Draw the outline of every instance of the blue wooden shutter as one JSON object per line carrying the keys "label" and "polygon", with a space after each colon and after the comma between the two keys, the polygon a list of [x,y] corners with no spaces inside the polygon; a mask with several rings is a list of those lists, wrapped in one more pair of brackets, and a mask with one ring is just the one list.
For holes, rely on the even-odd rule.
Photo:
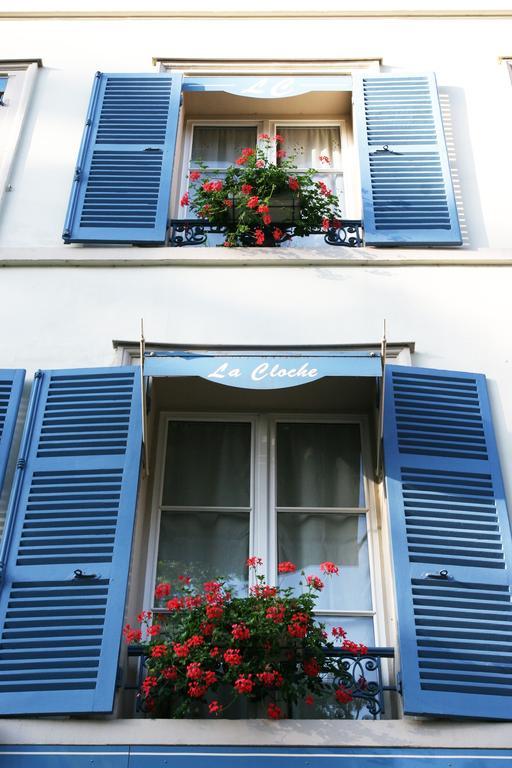
{"label": "blue wooden shutter", "polygon": [[511,591],[512,545],[510,528],[484,376],[457,372],[389,366],[386,373],[385,424],[385,465],[398,609],[399,639],[405,713],[500,719],[512,719],[512,608]]}
{"label": "blue wooden shutter", "polygon": [[181,76],[177,74],[110,74],[96,73],[91,99],[70,198],[63,236],[65,243],[80,242],[150,243],[161,244],[165,242],[169,209],[171,180],[181,95]]}
{"label": "blue wooden shutter", "polygon": [[23,370],[16,370],[0,369],[0,492],[2,491],[9,454],[16,424],[17,416],[22,393],[25,371]]}
{"label": "blue wooden shutter", "polygon": [[108,712],[112,710],[123,619],[140,464],[141,440],[140,389],[138,369],[129,368],[47,371],[36,374],[8,514],[4,539],[5,563],[0,604],[0,714]]}
{"label": "blue wooden shutter", "polygon": [[365,242],[369,245],[386,246],[458,245],[462,243],[445,141],[435,78],[433,74],[404,75],[393,74],[362,75],[354,81],[354,105],[360,157]]}

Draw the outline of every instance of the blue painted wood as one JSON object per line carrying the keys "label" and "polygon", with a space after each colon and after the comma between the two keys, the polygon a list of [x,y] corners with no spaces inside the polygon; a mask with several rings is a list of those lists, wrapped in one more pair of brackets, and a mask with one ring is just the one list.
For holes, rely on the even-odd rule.
{"label": "blue painted wood", "polygon": [[354,106],[360,157],[365,244],[377,246],[461,245],[462,241],[449,166],[435,76],[428,73],[415,75],[395,74],[358,75],[354,77]]}
{"label": "blue painted wood", "polygon": [[268,768],[376,768],[425,768],[433,762],[440,768],[452,768],[455,764],[461,768],[487,768],[507,764],[512,757],[512,750],[428,749],[386,748],[364,747],[355,748],[253,747],[168,747],[159,745],[141,746],[42,746],[25,745],[21,746],[0,746],[0,768],[78,768],[93,765],[97,768],[162,768],[170,765],[174,768],[258,768],[263,764]]}
{"label": "blue painted wood", "polygon": [[304,77],[288,76],[240,76],[226,74],[222,76],[184,76],[183,81],[183,91],[208,92],[222,92],[254,98],[279,98],[293,96],[313,92],[328,92],[351,91],[352,87],[351,77],[339,75],[331,76],[308,76]]}
{"label": "blue painted wood", "polygon": [[161,244],[165,242],[169,212],[171,181],[181,96],[181,75],[160,73],[125,74],[96,73],[62,238],[65,243],[82,242],[145,243]]}
{"label": "blue painted wood", "polygon": [[400,652],[404,707],[406,714],[471,717],[481,719],[512,720],[512,539],[484,375],[389,365],[386,369],[384,455],[398,611]]}
{"label": "blue painted wood", "polygon": [[0,369],[0,493],[2,490],[13,437],[22,393],[25,374],[25,370]]}
{"label": "blue painted wood", "polygon": [[141,454],[140,377],[134,367],[39,372],[34,384],[18,467],[8,510],[10,536],[0,602],[0,714],[35,714],[108,712],[112,710],[124,611]]}
{"label": "blue painted wood", "polygon": [[313,351],[309,354],[305,352],[300,354],[285,351],[268,355],[258,354],[223,355],[196,353],[170,350],[163,352],[150,353],[145,359],[144,372],[146,376],[198,376],[210,381],[232,387],[252,389],[276,389],[302,385],[329,376],[380,377],[383,373],[379,354],[359,352],[343,353]]}

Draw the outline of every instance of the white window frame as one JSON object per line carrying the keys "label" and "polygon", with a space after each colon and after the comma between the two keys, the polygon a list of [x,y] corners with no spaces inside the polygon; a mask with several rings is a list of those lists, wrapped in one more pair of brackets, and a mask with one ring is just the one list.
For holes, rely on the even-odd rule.
{"label": "white window frame", "polygon": [[[268,584],[277,584],[277,519],[276,496],[276,427],[279,422],[360,424],[361,448],[365,507],[332,509],[326,511],[342,514],[365,515],[368,540],[368,550],[372,603],[371,611],[319,610],[318,614],[340,617],[373,617],[375,646],[386,644],[386,620],[384,606],[382,561],[379,544],[379,525],[375,485],[373,481],[368,421],[366,415],[352,414],[329,414],[279,413],[265,414],[221,412],[164,412],[160,414],[152,502],[144,596],[144,604],[148,610],[154,607],[153,595],[156,576],[160,524],[167,438],[167,427],[170,421],[233,421],[251,423],[250,529],[249,538],[249,554],[263,557],[264,571]],[[251,571],[248,578],[250,587],[255,583],[255,576]]]}
{"label": "white window frame", "polygon": [[31,59],[33,60],[0,61],[0,73],[8,76],[7,84],[3,99],[3,104],[0,108],[0,143],[2,150],[0,161],[0,207],[7,192],[12,190],[11,177],[17,149],[19,143],[24,122],[30,103],[36,79],[38,68],[42,66],[41,59]]}

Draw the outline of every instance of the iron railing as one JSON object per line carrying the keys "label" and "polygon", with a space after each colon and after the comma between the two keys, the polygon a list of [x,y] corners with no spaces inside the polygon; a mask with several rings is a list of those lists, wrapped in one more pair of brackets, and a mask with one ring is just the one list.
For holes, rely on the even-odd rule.
{"label": "iron railing", "polygon": [[[168,245],[172,247],[199,246],[206,244],[209,235],[225,235],[226,227],[212,224],[205,219],[171,219],[169,223],[168,238]],[[344,220],[333,222],[328,230],[317,230],[311,234],[322,236],[326,244],[335,246],[354,247],[363,247],[363,229],[361,220]],[[275,224],[284,233],[276,245],[279,245],[293,236],[293,225]],[[248,245],[252,244],[250,235],[248,237]]]}
{"label": "iron railing", "polygon": [[[288,702],[288,718],[309,718],[366,719],[378,719],[391,716],[386,711],[386,694],[397,694],[398,687],[383,674],[382,659],[394,659],[395,653],[393,647],[369,647],[366,655],[361,655],[340,649],[325,649],[325,664],[323,672],[332,684],[340,683],[346,691],[350,692],[351,701],[341,705],[333,701],[332,692],[326,701],[319,700],[315,708],[310,713],[308,707],[298,707]],[[128,657],[140,657],[137,685],[124,685],[125,689],[138,690],[146,673],[144,651],[139,645],[130,645],[128,649]],[[143,713],[144,709],[137,696],[136,711]]]}

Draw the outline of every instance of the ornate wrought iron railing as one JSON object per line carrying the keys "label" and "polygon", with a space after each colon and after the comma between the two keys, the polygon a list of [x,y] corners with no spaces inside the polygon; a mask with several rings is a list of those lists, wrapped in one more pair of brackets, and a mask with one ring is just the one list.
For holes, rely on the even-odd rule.
{"label": "ornate wrought iron railing", "polygon": [[[368,719],[392,718],[392,714],[386,710],[386,694],[397,695],[398,689],[392,678],[388,680],[388,671],[384,674],[382,659],[394,659],[394,649],[390,647],[369,647],[366,655],[360,655],[339,649],[325,651],[325,664],[323,672],[334,684],[340,683],[349,695],[347,703],[336,703],[331,693],[328,699],[318,701],[315,708],[301,707],[288,703],[288,718],[305,718]],[[140,646],[132,645],[128,649],[128,656],[140,658],[137,685],[124,685],[125,689],[138,690],[142,681],[146,674],[144,653]],[[139,713],[145,711],[137,698],[136,708]]]}
{"label": "ornate wrought iron railing", "polygon": [[[225,235],[226,227],[215,225],[203,219],[171,219],[169,222],[168,245],[172,247],[199,246],[206,244],[210,235]],[[363,229],[361,220],[344,220],[332,223],[328,230],[318,230],[311,234],[322,236],[326,244],[335,246],[354,247],[363,247]],[[289,240],[293,233],[293,226],[275,223],[284,232],[277,245]]]}

